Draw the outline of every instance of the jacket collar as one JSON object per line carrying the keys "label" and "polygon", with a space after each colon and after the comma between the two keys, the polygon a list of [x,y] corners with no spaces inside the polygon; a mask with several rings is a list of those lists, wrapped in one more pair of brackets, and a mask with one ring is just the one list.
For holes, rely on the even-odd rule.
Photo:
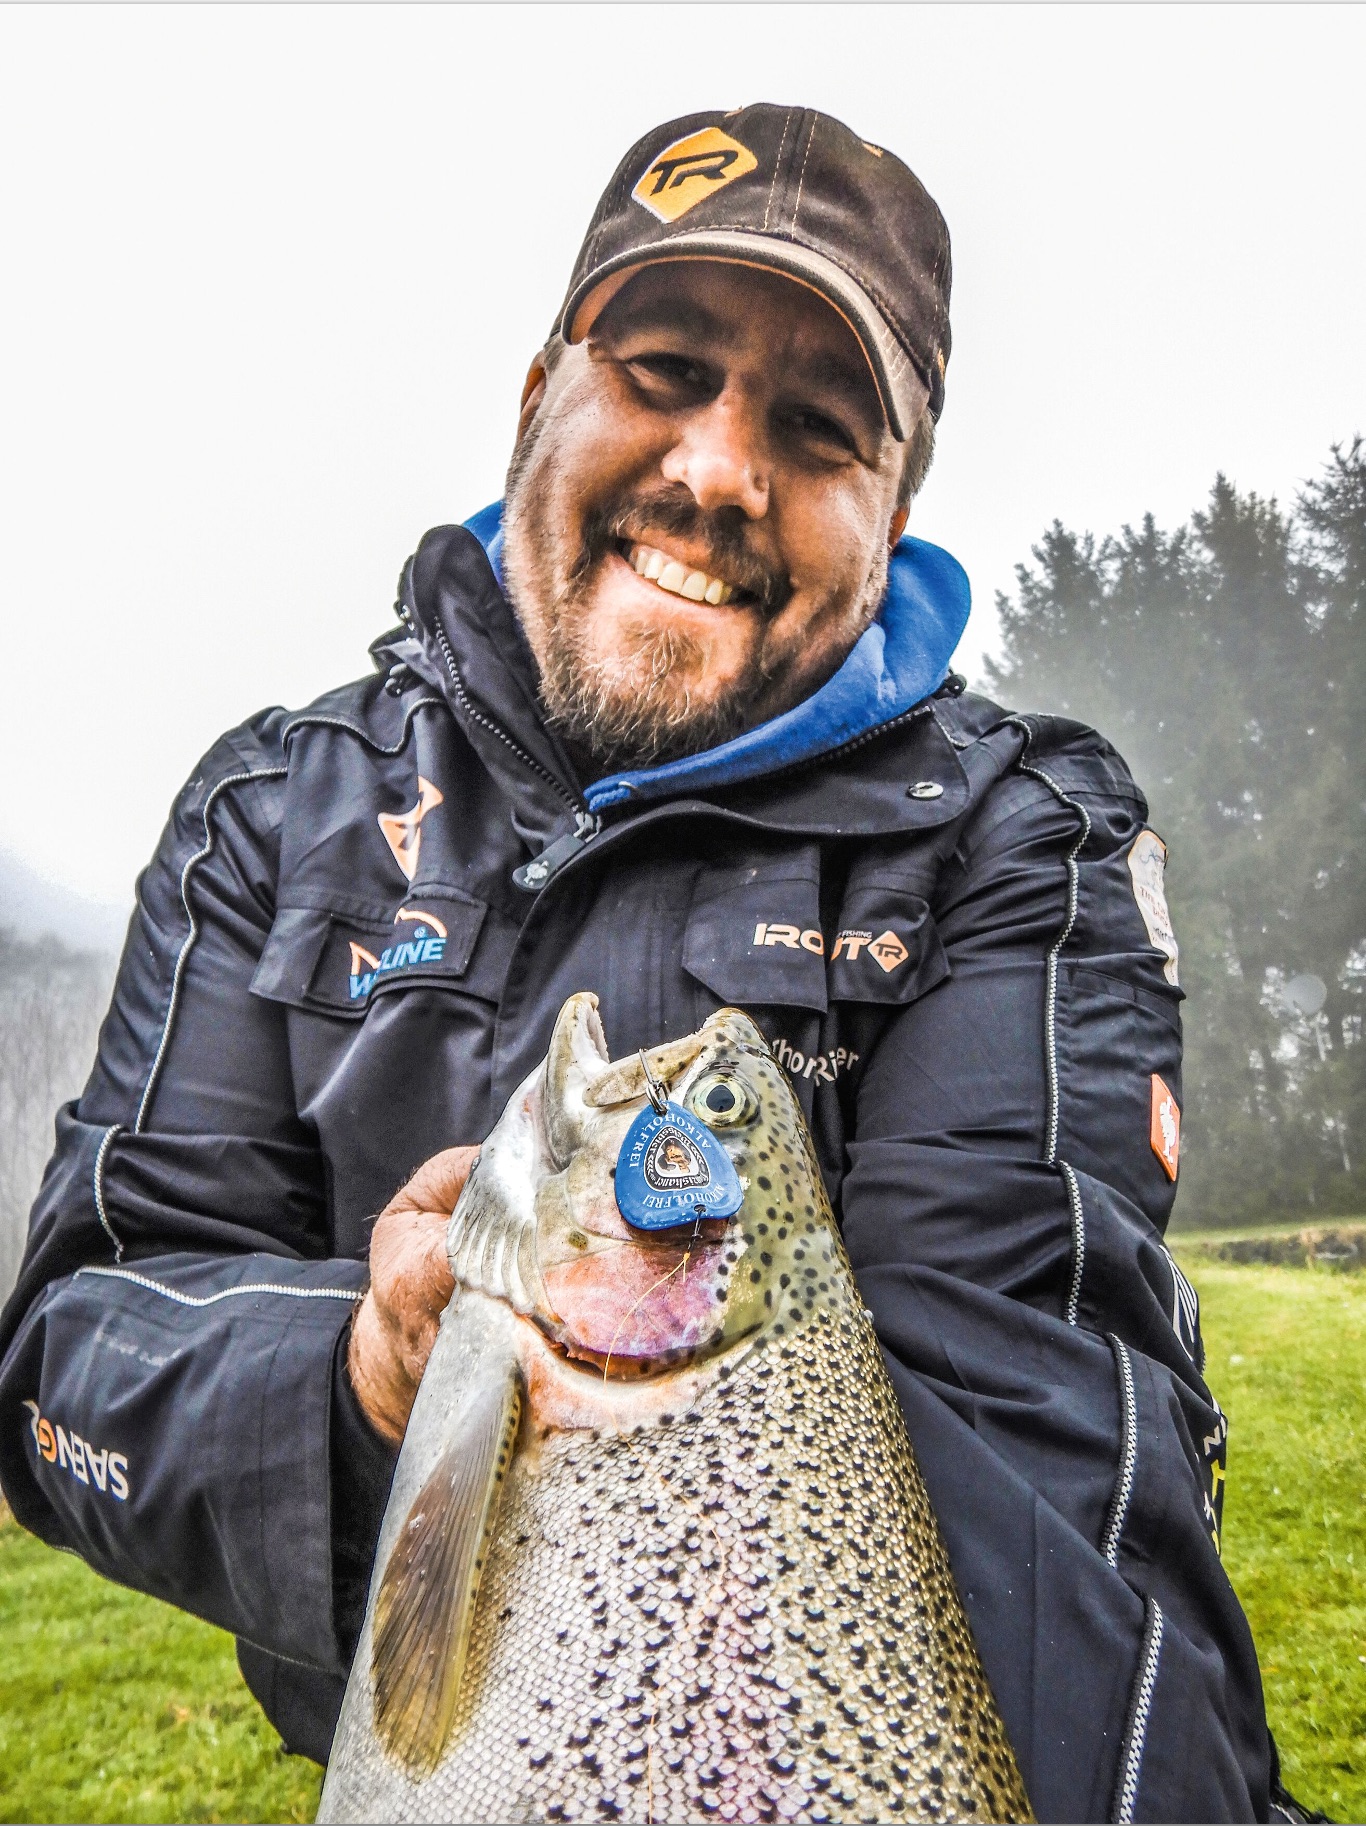
{"label": "jacket collar", "polygon": [[[834,676],[791,710],[723,744],[657,767],[621,772],[588,784],[584,792],[590,811],[600,814],[614,806],[677,798],[766,776],[828,754],[900,718],[942,685],[971,610],[970,586],[964,570],[950,554],[927,541],[905,536],[891,554],[886,591],[875,620],[864,631]],[[483,508],[465,524],[481,542],[501,589],[502,502]]]}
{"label": "jacket collar", "polygon": [[[479,758],[507,795],[514,827],[536,855],[598,826],[589,801],[560,742],[544,721],[537,694],[535,665],[515,615],[503,594],[483,542],[470,528],[448,525],[429,531],[403,573],[398,607],[408,634],[382,647],[440,690]],[[890,835],[942,824],[965,809],[970,794],[958,756],[921,692],[919,701],[879,720],[851,718],[813,752],[770,753],[764,766],[734,774],[712,764],[720,751],[694,758],[703,765],[667,782],[665,793],[629,791],[602,806],[610,826],[657,821],[659,816],[724,814],[769,829],[814,836]],[[946,651],[927,689],[931,693],[948,669]],[[963,579],[962,619],[966,619],[966,583]]]}

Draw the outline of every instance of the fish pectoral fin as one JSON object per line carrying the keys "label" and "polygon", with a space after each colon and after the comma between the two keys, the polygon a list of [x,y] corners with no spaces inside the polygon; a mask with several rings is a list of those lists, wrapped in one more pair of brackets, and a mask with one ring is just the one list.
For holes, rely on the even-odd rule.
{"label": "fish pectoral fin", "polygon": [[523,1402],[521,1374],[511,1361],[493,1379],[475,1391],[454,1425],[447,1448],[415,1499],[385,1567],[375,1597],[371,1661],[375,1730],[384,1749],[416,1778],[431,1773],[440,1760],[449,1735],[466,1660],[478,1591],[493,1535],[502,1488],[511,1465]]}

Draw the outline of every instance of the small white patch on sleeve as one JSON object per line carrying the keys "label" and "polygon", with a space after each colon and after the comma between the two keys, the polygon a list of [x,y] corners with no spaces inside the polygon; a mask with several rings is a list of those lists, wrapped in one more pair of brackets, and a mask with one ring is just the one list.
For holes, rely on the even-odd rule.
{"label": "small white patch on sleeve", "polygon": [[1178,984],[1178,946],[1170,916],[1165,891],[1164,878],[1167,847],[1153,830],[1145,828],[1134,841],[1127,858],[1135,899],[1152,945],[1167,958],[1163,974],[1172,985]]}

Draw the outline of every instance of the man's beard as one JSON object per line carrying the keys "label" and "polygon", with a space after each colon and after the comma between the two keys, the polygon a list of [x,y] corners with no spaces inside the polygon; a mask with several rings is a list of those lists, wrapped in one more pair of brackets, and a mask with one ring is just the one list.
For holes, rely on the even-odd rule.
{"label": "man's beard", "polygon": [[[595,505],[585,516],[581,545],[568,564],[556,567],[556,529],[536,509],[550,491],[536,488],[536,426],[514,453],[505,488],[505,564],[510,594],[540,669],[540,692],[548,721],[571,746],[588,755],[603,774],[660,764],[717,746],[745,731],[772,683],[762,639],[723,690],[709,689],[704,703],[695,702],[695,687],[705,675],[707,645],[681,626],[643,624],[607,654],[594,650],[588,631],[588,595],[594,575],[610,552],[672,534],[704,543],[716,571],[748,601],[740,613],[774,616],[792,595],[790,581],[752,551],[739,509],[706,512],[683,490],[640,491]],[[885,559],[866,588],[871,611],[881,599],[886,578]]]}
{"label": "man's beard", "polygon": [[549,722],[568,742],[587,752],[604,774],[660,764],[719,745],[742,731],[764,680],[758,651],[725,692],[698,707],[687,681],[701,676],[706,656],[704,646],[685,630],[664,626],[638,630],[629,647],[606,657],[592,653],[583,637],[582,619],[563,614],[552,619],[541,651],[541,694]]}

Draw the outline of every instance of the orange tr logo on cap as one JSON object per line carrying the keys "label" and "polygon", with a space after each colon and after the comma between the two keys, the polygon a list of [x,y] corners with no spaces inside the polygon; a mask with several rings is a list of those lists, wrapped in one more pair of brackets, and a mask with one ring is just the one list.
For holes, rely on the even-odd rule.
{"label": "orange tr logo on cap", "polygon": [[634,199],[663,222],[673,222],[714,191],[755,169],[758,162],[750,151],[718,128],[710,127],[676,141],[662,151],[639,179],[631,194]]}

